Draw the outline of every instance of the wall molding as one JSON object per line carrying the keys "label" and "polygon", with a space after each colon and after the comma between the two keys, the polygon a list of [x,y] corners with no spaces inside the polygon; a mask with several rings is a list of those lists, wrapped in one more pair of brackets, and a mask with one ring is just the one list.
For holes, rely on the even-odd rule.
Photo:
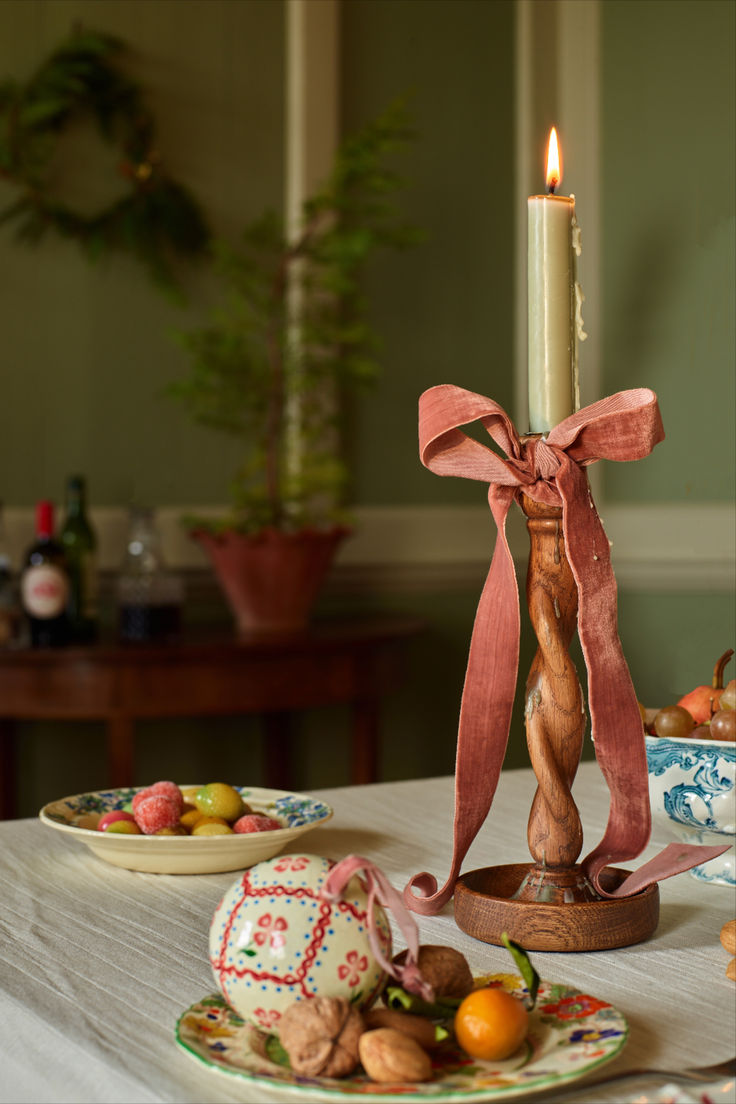
{"label": "wall molding", "polygon": [[[336,562],[333,584],[340,592],[392,593],[467,589],[481,584],[490,563],[495,543],[495,527],[488,507],[483,505],[468,507],[438,506],[363,507],[355,510],[355,534],[345,542]],[[697,504],[664,503],[644,505],[616,505],[600,511],[612,548],[612,562],[621,589],[663,592],[733,592],[736,581],[736,509],[732,503]],[[182,517],[191,513],[217,517],[225,508],[165,507],[156,511],[165,559],[172,568],[188,571],[208,571],[206,557],[183,528]],[[129,512],[122,508],[92,508],[89,516],[98,535],[101,570],[115,573],[123,560]],[[18,569],[33,536],[33,510],[29,508],[5,508],[6,537],[14,568]],[[515,507],[510,513],[507,527],[510,546],[520,573],[524,571],[528,553],[528,541],[523,514]]]}

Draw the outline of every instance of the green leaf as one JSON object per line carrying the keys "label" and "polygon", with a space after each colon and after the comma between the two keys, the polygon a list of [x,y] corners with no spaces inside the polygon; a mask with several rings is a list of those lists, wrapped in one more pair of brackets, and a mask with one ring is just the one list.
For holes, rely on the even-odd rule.
{"label": "green leaf", "polygon": [[283,1068],[290,1069],[290,1064],[288,1056],[277,1035],[269,1035],[265,1043],[265,1050],[267,1058],[275,1064]]}
{"label": "green leaf", "polygon": [[444,997],[434,1002],[427,1002],[416,995],[408,992],[400,986],[389,986],[384,993],[384,1000],[388,1007],[392,1009],[435,1019],[448,1019],[453,1018],[461,1002],[461,998]]}
{"label": "green leaf", "polygon": [[521,945],[511,940],[507,933],[503,931],[501,938],[504,945],[510,953],[526,985],[529,995],[529,1010],[534,1008],[540,981],[539,975],[533,966],[526,952]]}

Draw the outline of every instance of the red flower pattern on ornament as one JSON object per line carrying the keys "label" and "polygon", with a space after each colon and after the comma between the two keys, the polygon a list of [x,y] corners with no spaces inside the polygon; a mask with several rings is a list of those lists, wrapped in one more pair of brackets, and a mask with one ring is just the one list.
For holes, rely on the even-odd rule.
{"label": "red flower pattern on ornament", "polygon": [[353,987],[357,985],[360,981],[360,974],[364,972],[368,969],[368,958],[364,955],[360,957],[358,952],[354,950],[347,953],[345,963],[339,965],[337,972],[340,980],[347,981],[348,986]]}
{"label": "red flower pattern on ornament", "polygon": [[268,942],[272,950],[276,950],[284,946],[285,938],[282,933],[288,928],[286,920],[282,917],[273,918],[269,912],[258,919],[258,929],[253,936],[254,941],[258,946],[263,946]]}
{"label": "red flower pattern on ornament", "polygon": [[267,1010],[260,1007],[254,1010],[254,1014],[259,1024],[266,1029],[271,1029],[277,1024],[281,1017],[281,1013],[274,1009]]}
{"label": "red flower pattern on ornament", "polygon": [[309,864],[309,860],[305,857],[292,858],[287,856],[274,866],[274,870],[279,873],[292,872],[299,872],[306,868]]}

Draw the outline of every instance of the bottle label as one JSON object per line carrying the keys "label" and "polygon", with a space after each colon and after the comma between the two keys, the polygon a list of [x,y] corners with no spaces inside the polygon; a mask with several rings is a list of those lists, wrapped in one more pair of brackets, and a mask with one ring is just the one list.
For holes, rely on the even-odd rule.
{"label": "bottle label", "polygon": [[61,615],[66,607],[69,590],[69,581],[65,572],[53,564],[47,563],[29,567],[22,576],[21,585],[21,594],[23,607],[30,616],[39,619],[50,619]]}

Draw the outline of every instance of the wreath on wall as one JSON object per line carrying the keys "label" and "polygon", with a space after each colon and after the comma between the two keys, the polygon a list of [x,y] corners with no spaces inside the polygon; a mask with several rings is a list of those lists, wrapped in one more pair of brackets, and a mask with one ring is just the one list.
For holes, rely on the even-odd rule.
{"label": "wreath on wall", "polygon": [[[18,241],[35,245],[53,231],[77,242],[92,260],[116,250],[129,251],[145,265],[154,281],[167,291],[179,294],[174,268],[175,259],[195,260],[205,253],[211,236],[202,212],[192,195],[166,173],[155,147],[155,122],[138,85],[116,65],[126,47],[114,36],[77,30],[68,42],[52,53],[25,85],[11,80],[0,83],[0,178],[15,186],[21,193],[0,211],[0,224],[14,224]],[[108,206],[87,216],[55,197],[52,162],[59,142],[70,124],[86,117],[92,120],[102,138],[120,151],[118,171],[128,190]]]}

